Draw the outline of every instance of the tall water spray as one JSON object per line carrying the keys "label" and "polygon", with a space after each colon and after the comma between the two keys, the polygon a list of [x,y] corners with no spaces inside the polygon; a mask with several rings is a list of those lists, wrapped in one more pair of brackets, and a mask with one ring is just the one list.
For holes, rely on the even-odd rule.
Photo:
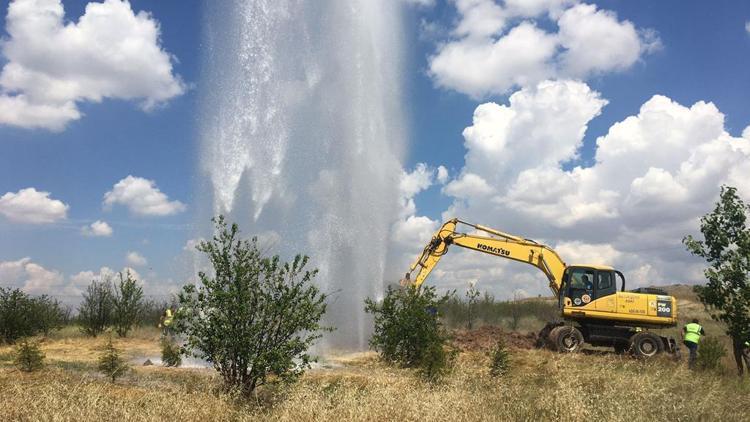
{"label": "tall water spray", "polygon": [[363,311],[363,298],[378,296],[382,292],[390,224],[396,219],[401,149],[404,139],[401,88],[401,7],[399,1],[347,0],[306,1],[302,0],[237,0],[229,2],[206,2],[203,69],[201,87],[201,169],[206,178],[202,189],[209,206],[200,220],[207,226],[207,213],[228,215],[247,234],[259,235],[261,242],[282,254],[307,253],[320,271],[316,282],[330,294],[328,320],[337,330],[325,340],[329,347],[364,348],[370,324]]}

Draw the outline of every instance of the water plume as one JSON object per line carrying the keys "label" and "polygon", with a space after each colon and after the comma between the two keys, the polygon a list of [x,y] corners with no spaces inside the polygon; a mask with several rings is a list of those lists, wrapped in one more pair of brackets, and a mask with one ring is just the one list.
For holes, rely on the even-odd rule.
{"label": "water plume", "polygon": [[212,205],[202,214],[200,223],[207,226],[206,214],[224,214],[239,223],[245,234],[259,234],[262,242],[284,255],[300,252],[308,254],[320,272],[317,278],[320,287],[331,295],[327,321],[338,329],[325,339],[328,346],[339,348],[365,348],[370,324],[363,310],[363,298],[378,296],[382,291],[390,226],[397,216],[398,181],[404,136],[402,97],[402,2],[359,0],[333,1],[273,0],[237,1],[208,3],[205,7],[203,74],[199,88],[201,105],[200,134],[201,197]]}

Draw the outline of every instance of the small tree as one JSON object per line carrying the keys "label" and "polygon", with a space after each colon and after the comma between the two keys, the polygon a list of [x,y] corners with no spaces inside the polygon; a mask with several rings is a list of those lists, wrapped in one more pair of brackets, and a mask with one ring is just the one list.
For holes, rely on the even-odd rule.
{"label": "small tree", "polygon": [[434,287],[426,286],[419,288],[412,286],[394,289],[389,286],[382,302],[378,303],[369,298],[365,300],[365,311],[374,315],[374,331],[369,345],[378,351],[382,359],[407,367],[420,367],[429,355],[436,356],[436,347],[444,347],[449,339],[446,331],[440,323],[438,318],[437,309],[451,298],[451,293],[438,297]]}
{"label": "small tree", "polygon": [[34,310],[34,302],[27,294],[19,289],[9,289],[0,287],[0,335],[5,343],[12,344],[22,337],[27,337],[35,335],[38,330],[38,324],[35,317]]}
{"label": "small tree", "polygon": [[490,353],[491,362],[490,365],[490,375],[494,377],[504,375],[510,368],[510,355],[505,345],[504,341],[500,338]]}
{"label": "small tree", "polygon": [[83,294],[83,300],[79,308],[79,315],[78,319],[83,333],[89,336],[95,337],[102,333],[112,323],[113,303],[113,297],[110,279],[106,279],[97,283],[94,279],[88,287],[86,293]]}
{"label": "small tree", "polygon": [[39,347],[38,343],[24,338],[15,350],[14,363],[21,371],[28,372],[32,372],[42,368],[45,356]]}
{"label": "small tree", "polygon": [[161,349],[162,361],[165,366],[172,367],[176,367],[180,366],[182,362],[181,355],[181,351],[179,347],[171,336],[164,336],[161,340]]}
{"label": "small tree", "polygon": [[60,302],[45,295],[33,299],[33,312],[37,330],[47,336],[53,330],[61,328],[67,321],[69,317],[69,309],[63,307]]}
{"label": "small tree", "polygon": [[33,336],[42,333],[46,336],[54,329],[60,328],[66,322],[67,312],[57,300],[53,300],[46,296],[32,297],[19,289],[10,289],[0,288],[0,340],[10,344],[21,338]]}
{"label": "small tree", "polygon": [[116,382],[116,379],[124,375],[128,371],[129,367],[120,356],[119,351],[114,347],[111,336],[109,337],[102,354],[99,358],[98,365],[98,370],[111,379],[112,383]]}
{"label": "small tree", "polygon": [[467,302],[467,310],[468,318],[467,328],[471,330],[473,327],[473,323],[476,316],[476,307],[480,293],[476,288],[476,280],[469,283],[469,287],[466,292]]}
{"label": "small tree", "polygon": [[508,322],[509,327],[512,331],[516,331],[519,327],[520,321],[523,315],[523,305],[520,300],[518,293],[514,293],[514,297],[513,300],[508,302],[510,319]]}
{"label": "small tree", "polygon": [[712,212],[702,217],[700,230],[705,240],[697,240],[688,235],[682,240],[690,252],[705,259],[709,266],[704,272],[708,282],[705,286],[695,286],[695,290],[700,300],[711,312],[712,318],[724,322],[727,327],[727,334],[732,338],[735,357],[739,374],[743,373],[742,350],[745,341],[750,338],[750,229],[746,224],[748,208],[738,195],[735,188],[722,186],[719,201]]}
{"label": "small tree", "polygon": [[178,297],[183,311],[178,312],[175,321],[177,331],[185,334],[187,341],[183,353],[191,353],[210,362],[221,375],[227,388],[237,389],[247,394],[269,381],[270,374],[279,381],[292,381],[304,372],[315,359],[306,352],[326,328],[321,326],[320,321],[326,310],[326,298],[312,282],[318,270],[305,270],[309,258],[297,255],[292,262],[282,263],[278,256],[265,257],[258,247],[256,237],[249,241],[240,239],[238,226],[234,223],[229,228],[222,215],[214,219],[216,234],[211,241],[202,241],[197,249],[206,254],[213,267],[213,276],[200,271],[200,286],[186,285]]}
{"label": "small tree", "polygon": [[458,354],[458,350],[448,344],[443,344],[440,342],[432,342],[425,349],[419,365],[419,374],[426,380],[435,384],[440,381],[453,370],[455,359]]}
{"label": "small tree", "polygon": [[129,269],[124,277],[122,272],[118,273],[119,280],[115,287],[112,299],[112,323],[118,336],[121,337],[126,337],[128,333],[134,326],[138,324],[141,311],[144,307],[143,298],[143,290],[132,276]]}
{"label": "small tree", "polygon": [[719,339],[715,337],[707,337],[702,340],[698,352],[696,363],[697,368],[704,370],[722,371],[723,367],[722,360],[726,355],[726,349]]}

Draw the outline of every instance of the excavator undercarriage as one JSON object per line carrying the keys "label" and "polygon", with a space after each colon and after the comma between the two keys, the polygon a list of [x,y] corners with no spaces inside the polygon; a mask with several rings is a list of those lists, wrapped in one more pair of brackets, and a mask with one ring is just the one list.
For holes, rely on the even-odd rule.
{"label": "excavator undercarriage", "polygon": [[577,352],[582,348],[584,343],[597,347],[612,347],[617,354],[630,353],[637,357],[648,358],[663,352],[674,354],[679,354],[679,347],[674,338],[663,336],[651,331],[647,331],[637,327],[611,325],[604,321],[598,324],[589,321],[577,322],[567,322],[560,321],[547,323],[538,334],[536,344],[537,348],[547,348],[561,352]]}

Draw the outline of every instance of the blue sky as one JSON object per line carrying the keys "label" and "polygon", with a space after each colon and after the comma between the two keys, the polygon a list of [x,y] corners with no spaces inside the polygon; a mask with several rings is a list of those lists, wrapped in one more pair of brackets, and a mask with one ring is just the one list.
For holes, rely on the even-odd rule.
{"label": "blue sky", "polygon": [[[151,20],[159,23],[161,51],[172,57],[171,80],[183,83],[180,94],[164,94],[156,106],[144,112],[141,101],[150,95],[105,94],[103,101],[75,100],[82,117],[66,123],[63,129],[31,128],[16,124],[0,124],[0,196],[32,187],[69,206],[65,217],[43,225],[0,217],[0,262],[13,263],[26,258],[66,280],[78,273],[107,267],[117,270],[127,265],[126,254],[136,252],[149,262],[135,269],[153,284],[174,284],[184,273],[180,270],[184,244],[196,234],[199,139],[201,74],[204,40],[203,1],[165,0],[160,1],[130,1],[133,12],[149,11]],[[590,167],[595,163],[596,139],[606,135],[614,124],[639,113],[641,106],[658,93],[687,108],[699,101],[712,102],[724,117],[724,130],[737,139],[750,123],[748,96],[750,92],[750,34],[745,27],[750,18],[750,3],[734,1],[630,0],[588,2],[616,15],[617,22],[631,21],[644,43],[659,40],[652,50],[638,54],[637,60],[619,68],[589,72],[576,77],[609,102],[595,116],[582,122],[585,132],[580,141],[577,157],[560,164],[562,171]],[[439,77],[430,66],[442,43],[458,41],[455,29],[463,18],[453,2],[440,0],[424,6],[406,5],[404,20],[406,29],[403,103],[409,132],[403,167],[407,175],[421,162],[431,171],[444,165],[453,183],[472,169],[462,131],[472,125],[472,114],[479,105],[488,102],[507,105],[511,94],[527,87],[516,84],[477,96],[438,82]],[[185,205],[185,210],[144,216],[129,212],[124,199],[107,210],[103,204],[104,195],[128,175],[154,181],[160,192]],[[667,256],[652,259],[626,246],[636,225],[631,224],[599,244],[586,235],[575,236],[575,230],[592,230],[577,219],[569,224],[549,223],[550,231],[537,234],[551,242],[579,242],[611,246],[615,259],[637,272],[675,257]],[[474,216],[482,206],[480,198],[461,198],[451,194],[450,184],[436,182],[434,174],[427,186],[412,195],[417,207],[416,215],[430,220],[432,230],[449,209]],[[556,19],[543,13],[533,17],[510,17],[503,30],[496,30],[490,37],[498,41],[523,20],[531,20],[542,30],[556,32]],[[98,220],[107,221],[113,232],[111,236],[83,236],[80,229]],[[77,22],[88,1],[63,1],[66,22]],[[642,249],[665,246],[657,234],[659,221],[644,230]],[[695,282],[695,270],[689,275],[676,270],[650,274],[657,282],[677,278]],[[29,268],[0,281],[0,285],[28,285]],[[712,197],[684,199],[698,204],[693,215],[680,217],[691,221],[710,205]],[[450,285],[468,276],[457,267]],[[2,0],[0,8],[4,17],[10,2]],[[0,59],[3,67],[12,61],[5,53]],[[74,290],[49,290],[62,296]],[[7,43],[12,38],[5,26],[3,35]],[[668,207],[690,207],[677,201]],[[528,227],[528,222],[519,220],[517,227]],[[402,244],[404,255],[414,252]],[[548,75],[552,79],[566,79],[561,75]],[[556,218],[546,210],[539,215]],[[521,273],[517,286],[525,282]],[[730,175],[717,180],[733,180]]]}

